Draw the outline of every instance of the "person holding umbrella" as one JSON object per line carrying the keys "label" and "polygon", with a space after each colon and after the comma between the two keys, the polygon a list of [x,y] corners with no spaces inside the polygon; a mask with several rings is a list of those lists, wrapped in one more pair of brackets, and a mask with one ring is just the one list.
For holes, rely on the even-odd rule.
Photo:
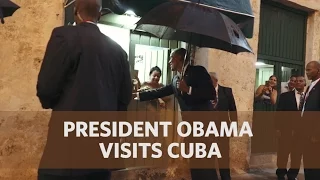
{"label": "person holding umbrella", "polygon": [[[185,62],[185,57],[188,57],[187,50],[183,48],[179,48],[172,53],[169,63],[172,71],[178,72],[178,75],[174,76],[171,84],[165,86],[157,89],[153,89],[143,92],[133,93],[133,97],[141,101],[146,101],[155,99],[160,98],[174,94],[180,106],[182,113],[182,119],[186,120],[183,112],[192,111],[214,111],[210,100],[215,99],[216,95],[215,89],[212,82],[211,78],[209,74],[205,68],[201,66],[190,66],[186,60]],[[191,169],[191,175],[193,180],[218,180],[216,169]],[[194,162],[191,160],[191,164]],[[214,161],[211,162],[214,164]]]}

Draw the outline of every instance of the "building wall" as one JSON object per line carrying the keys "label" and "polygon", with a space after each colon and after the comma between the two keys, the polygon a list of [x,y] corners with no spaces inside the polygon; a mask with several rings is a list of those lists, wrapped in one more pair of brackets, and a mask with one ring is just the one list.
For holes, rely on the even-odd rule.
{"label": "building wall", "polygon": [[[251,0],[251,4],[255,15],[254,34],[253,38],[248,40],[254,52],[254,54],[245,53],[236,55],[213,49],[205,49],[203,48],[197,51],[198,64],[206,66],[208,71],[216,71],[219,75],[219,83],[225,86],[232,87],[236,102],[237,107],[239,112],[238,115],[240,123],[244,121],[248,121],[252,124],[253,99],[256,73],[255,63],[257,59],[259,35],[260,9],[261,0]],[[313,60],[320,60],[320,32],[318,31],[320,27],[320,16],[319,12],[312,12],[309,17],[307,24],[306,63]],[[246,137],[241,138],[233,138],[231,141],[231,158],[233,170],[237,172],[241,172],[249,167],[250,157],[250,139]],[[316,10],[320,10],[320,3],[316,0],[280,0],[284,3],[291,2],[301,6]]]}
{"label": "building wall", "polygon": [[0,24],[0,160],[0,179],[19,180],[17,179],[29,180],[36,179],[36,168],[43,149],[46,138],[47,124],[47,118],[39,116],[35,118],[35,111],[41,108],[38,100],[36,96],[36,80],[44,53],[46,44],[54,27],[62,25],[64,17],[63,4],[63,0],[12,0],[21,7],[11,18],[5,18],[5,24]]}
{"label": "building wall", "polygon": [[[197,51],[198,64],[206,66],[209,72],[218,72],[219,84],[233,88],[233,91],[238,111],[239,111],[238,116],[240,125],[244,121],[252,122],[253,98],[255,79],[256,72],[255,67],[255,63],[257,59],[259,28],[259,23],[260,1],[252,0],[252,7],[255,15],[254,34],[253,38],[248,40],[255,54],[243,53],[237,55],[214,49],[203,48]],[[246,136],[241,138],[235,138],[231,139],[231,148],[232,164],[231,164],[233,171],[240,173],[249,167],[250,145],[250,139]]]}

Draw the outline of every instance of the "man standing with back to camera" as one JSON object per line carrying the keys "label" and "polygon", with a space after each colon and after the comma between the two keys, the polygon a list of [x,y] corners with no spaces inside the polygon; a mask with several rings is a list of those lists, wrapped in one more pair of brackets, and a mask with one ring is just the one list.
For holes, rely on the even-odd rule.
{"label": "man standing with back to camera", "polygon": [[[60,153],[68,154],[68,156],[72,156],[77,150],[68,139],[64,139],[63,142],[55,140],[57,132],[63,131],[54,125],[54,113],[60,111],[126,111],[129,104],[132,98],[132,84],[130,74],[129,65],[125,51],[116,43],[108,37],[102,34],[96,24],[100,18],[101,4],[101,0],[76,0],[75,5],[75,14],[76,26],[68,26],[55,28],[48,43],[43,62],[39,73],[37,85],[37,96],[38,96],[43,108],[53,110],[49,124],[49,128],[47,142],[41,161],[48,164],[57,162],[55,158],[62,159]],[[40,162],[38,173],[38,180],[109,180],[111,175],[110,170],[104,169],[43,169]],[[47,157],[52,155],[55,157]]]}

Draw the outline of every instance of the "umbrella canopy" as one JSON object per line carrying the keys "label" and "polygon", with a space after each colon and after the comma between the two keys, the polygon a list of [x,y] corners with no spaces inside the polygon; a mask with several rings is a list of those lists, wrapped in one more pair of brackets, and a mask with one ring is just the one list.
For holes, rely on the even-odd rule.
{"label": "umbrella canopy", "polygon": [[[243,33],[247,38],[253,38],[254,17],[250,3],[250,0],[200,0],[200,3],[208,6],[212,6],[232,19],[239,26]],[[152,9],[164,3],[169,2],[175,0],[102,0],[102,4],[103,8],[109,9],[116,14],[124,14],[128,10],[133,10],[137,16],[142,17],[148,12]],[[74,0],[67,0],[65,8],[65,24],[73,24],[74,20],[74,11],[73,13],[74,5]],[[199,0],[186,0],[193,2],[199,2]]]}
{"label": "umbrella canopy", "polygon": [[166,39],[183,41],[200,47],[206,47],[218,49],[237,54],[241,52],[253,52],[245,37],[239,28],[230,18],[211,7],[184,1],[173,1],[171,2],[163,3],[152,10],[138,21],[136,29],[145,31],[154,35],[160,38]]}
{"label": "umbrella canopy", "polygon": [[[239,25],[244,34],[248,38],[252,38],[253,34],[254,17],[250,2],[250,0],[186,0],[186,1],[198,3],[198,2],[204,5],[210,6],[218,10],[226,15],[230,18],[237,24]],[[123,13],[127,10],[133,10],[136,15],[143,17],[148,12],[152,9],[164,3],[169,2],[175,0],[138,0],[140,1],[135,0],[104,0],[106,6],[112,4],[114,5],[110,8],[116,13]],[[111,1],[114,3],[109,2]]]}
{"label": "umbrella canopy", "polygon": [[12,16],[15,11],[20,8],[17,4],[14,3],[9,0],[0,0],[0,19],[2,24],[4,24],[4,20],[3,18],[7,17]]}

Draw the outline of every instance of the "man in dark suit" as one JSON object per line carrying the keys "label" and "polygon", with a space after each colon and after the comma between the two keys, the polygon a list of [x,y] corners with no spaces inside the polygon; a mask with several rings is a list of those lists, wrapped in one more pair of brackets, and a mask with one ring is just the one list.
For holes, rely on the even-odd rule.
{"label": "man in dark suit", "polygon": [[[75,152],[67,152],[71,149],[76,149],[68,139],[57,142],[56,132],[60,132],[62,127],[56,127],[53,118],[60,111],[126,111],[128,105],[132,99],[132,84],[130,74],[129,65],[126,52],[116,43],[108,37],[101,33],[96,24],[100,17],[101,3],[99,0],[76,0],[75,11],[76,26],[67,26],[55,28],[48,43],[43,62],[38,76],[37,89],[37,96],[38,96],[43,108],[53,110],[50,122],[47,143],[42,158],[43,163],[45,158],[46,164],[55,163],[56,158],[50,157],[56,151],[55,157],[59,159],[63,154],[58,153],[70,153],[70,157]],[[105,169],[48,169],[42,168],[40,163],[38,174],[38,180],[67,180],[71,179],[76,180],[80,179],[93,180],[105,180],[110,179],[110,171]]]}
{"label": "man in dark suit", "polygon": [[[288,179],[289,180],[295,180],[299,172],[300,167],[301,163],[302,154],[301,143],[301,132],[298,127],[302,125],[301,122],[300,113],[302,109],[304,101],[304,89],[306,85],[306,79],[302,76],[297,76],[295,82],[294,81],[295,86],[294,90],[283,93],[280,95],[278,104],[277,108],[276,125],[276,129],[278,137],[277,163],[278,168],[276,171],[277,176],[279,180],[284,180],[286,174]],[[291,160],[291,166],[289,170],[287,170],[287,166],[289,155]]]}
{"label": "man in dark suit", "polygon": [[[172,52],[169,63],[172,71],[177,71],[179,75],[173,76],[172,83],[161,88],[157,89],[150,90],[133,94],[141,101],[145,101],[160,98],[174,94],[177,99],[181,109],[182,113],[182,117],[184,120],[183,112],[188,111],[212,111],[213,109],[210,100],[215,99],[215,90],[212,84],[210,76],[205,68],[201,66],[184,66],[187,68],[183,69],[184,60],[186,53],[186,49],[180,48]],[[191,175],[193,180],[213,180],[218,179],[217,174],[215,169],[191,169]],[[181,76],[184,70],[184,77]]]}
{"label": "man in dark suit", "polygon": [[[237,110],[233,94],[231,88],[222,86],[218,84],[218,77],[216,72],[211,72],[209,73],[213,82],[213,86],[215,87],[216,97],[216,98],[212,103],[213,106],[215,111],[217,111],[217,116],[215,122],[218,128],[219,130],[220,128],[221,122],[226,122],[230,125],[230,121],[238,122],[237,114]],[[221,180],[231,180],[230,169],[230,138],[228,137],[220,137],[215,141],[218,143],[220,150],[222,158],[218,159],[219,169]]]}
{"label": "man in dark suit", "polygon": [[320,63],[317,61],[312,61],[307,64],[306,69],[306,74],[308,79],[312,81],[310,85],[307,89],[305,95],[305,102],[301,114],[304,127],[303,131],[304,135],[304,139],[303,140],[304,144],[303,155],[305,178],[307,180],[311,180],[320,179],[320,129],[320,122],[319,118],[320,104]]}

